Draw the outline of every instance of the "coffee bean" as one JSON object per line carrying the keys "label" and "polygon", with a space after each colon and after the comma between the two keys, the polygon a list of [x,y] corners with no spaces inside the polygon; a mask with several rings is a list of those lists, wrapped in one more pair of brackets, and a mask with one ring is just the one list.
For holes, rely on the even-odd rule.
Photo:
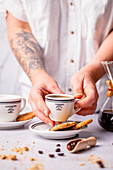
{"label": "coffee bean", "polygon": [[43,151],[39,150],[38,152],[39,154],[43,154]]}
{"label": "coffee bean", "polygon": [[71,141],[71,146],[75,146],[76,144],[76,142],[74,140],[72,143]]}
{"label": "coffee bean", "polygon": [[64,156],[64,153],[58,153],[58,156]]}
{"label": "coffee bean", "polygon": [[99,167],[104,168],[105,168],[104,165],[100,159],[99,161],[98,159],[97,164],[99,164]]}
{"label": "coffee bean", "polygon": [[72,150],[72,148],[70,144],[68,144],[67,147],[68,150]]}
{"label": "coffee bean", "polygon": [[56,146],[58,147],[62,145],[58,144]]}
{"label": "coffee bean", "polygon": [[75,137],[79,137],[79,133],[78,135],[77,133]]}
{"label": "coffee bean", "polygon": [[58,148],[54,151],[59,152],[61,151],[60,148]]}
{"label": "coffee bean", "polygon": [[49,157],[54,158],[55,157],[54,154],[49,154]]}

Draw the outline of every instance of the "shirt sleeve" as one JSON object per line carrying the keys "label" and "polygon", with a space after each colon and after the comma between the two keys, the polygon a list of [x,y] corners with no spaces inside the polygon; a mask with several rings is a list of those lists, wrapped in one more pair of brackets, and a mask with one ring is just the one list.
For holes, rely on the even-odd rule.
{"label": "shirt sleeve", "polygon": [[16,18],[22,21],[27,22],[27,18],[25,13],[23,5],[21,0],[0,0],[0,10],[4,10],[8,11]]}

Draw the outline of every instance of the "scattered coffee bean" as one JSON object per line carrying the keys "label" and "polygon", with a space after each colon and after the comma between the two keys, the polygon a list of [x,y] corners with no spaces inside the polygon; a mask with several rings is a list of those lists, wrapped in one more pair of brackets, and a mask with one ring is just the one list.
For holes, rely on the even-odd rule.
{"label": "scattered coffee bean", "polygon": [[79,133],[78,135],[77,133],[75,137],[79,137]]}
{"label": "scattered coffee bean", "polygon": [[54,151],[59,152],[61,151],[60,148],[58,148]]}
{"label": "scattered coffee bean", "polygon": [[104,168],[105,168],[103,162],[100,160],[98,160],[97,163],[99,166],[99,167]]}
{"label": "scattered coffee bean", "polygon": [[49,157],[54,158],[55,157],[54,154],[49,154]]}
{"label": "scattered coffee bean", "polygon": [[39,150],[38,152],[39,154],[43,154],[43,151]]}
{"label": "scattered coffee bean", "polygon": [[58,156],[64,156],[64,153],[58,153]]}
{"label": "scattered coffee bean", "polygon": [[58,144],[55,146],[59,147],[62,145]]}

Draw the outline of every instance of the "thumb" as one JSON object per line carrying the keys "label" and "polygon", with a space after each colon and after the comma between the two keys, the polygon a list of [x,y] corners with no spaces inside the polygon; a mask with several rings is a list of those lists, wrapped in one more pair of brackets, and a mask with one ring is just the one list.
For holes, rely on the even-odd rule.
{"label": "thumb", "polygon": [[73,92],[73,94],[75,98],[79,98],[79,99],[83,97],[83,86],[81,81],[77,80],[76,82],[75,80],[72,84]]}

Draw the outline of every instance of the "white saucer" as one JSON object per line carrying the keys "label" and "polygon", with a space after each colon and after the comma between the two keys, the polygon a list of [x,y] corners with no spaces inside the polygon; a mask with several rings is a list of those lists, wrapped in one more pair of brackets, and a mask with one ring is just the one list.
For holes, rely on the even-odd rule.
{"label": "white saucer", "polygon": [[77,134],[82,131],[86,129],[88,127],[86,126],[80,129],[76,130],[72,130],[56,131],[49,131],[51,127],[51,125],[50,127],[47,123],[46,125],[44,122],[37,123],[39,122],[36,122],[32,124],[29,126],[30,131],[31,131],[36,134],[42,137],[50,139],[63,139],[70,138],[76,136],[76,134]]}
{"label": "white saucer", "polygon": [[30,121],[32,120],[30,118],[29,120],[21,121],[15,122],[17,121],[13,122],[0,122],[0,129],[3,129],[1,130],[6,129],[14,129],[23,127],[24,125]]}

